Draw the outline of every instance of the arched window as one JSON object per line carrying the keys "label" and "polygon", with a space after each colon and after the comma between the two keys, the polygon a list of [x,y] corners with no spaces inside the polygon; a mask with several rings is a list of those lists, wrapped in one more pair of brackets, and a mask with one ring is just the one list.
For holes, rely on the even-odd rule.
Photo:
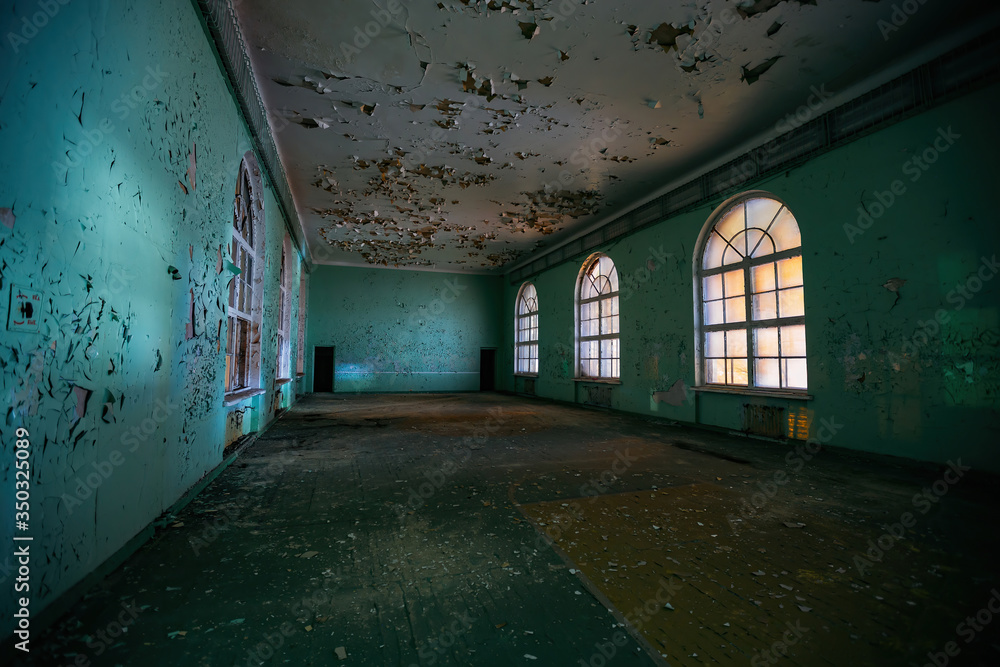
{"label": "arched window", "polygon": [[517,300],[516,317],[516,354],[515,373],[520,374],[538,374],[538,311],[537,296],[535,288],[531,283],[525,283],[520,289]]}
{"label": "arched window", "polygon": [[793,215],[783,203],[766,193],[757,191],[742,194],[727,201],[710,217],[699,239],[695,254],[696,319],[699,348],[699,384],[768,389],[806,390],[807,375],[801,242],[799,228]]}
{"label": "arched window", "polygon": [[579,275],[576,295],[577,327],[577,367],[580,378],[618,379],[620,374],[619,315],[619,293],[618,276],[613,262],[607,255],[597,254],[590,257],[584,265]]}
{"label": "arched window", "polygon": [[307,304],[307,282],[305,270],[301,270],[300,275],[298,309],[298,335],[297,374],[303,374],[305,366],[305,331]]}
{"label": "arched window", "polygon": [[292,257],[290,237],[286,232],[283,242],[279,280],[280,292],[278,326],[276,374],[278,378],[290,378],[291,289],[292,267]]}
{"label": "arched window", "polygon": [[242,160],[236,184],[230,254],[230,259],[239,272],[230,282],[229,291],[225,387],[226,394],[260,387],[260,318],[262,298],[260,286],[263,257],[264,218],[261,197],[262,186],[259,167],[253,154],[248,151]]}

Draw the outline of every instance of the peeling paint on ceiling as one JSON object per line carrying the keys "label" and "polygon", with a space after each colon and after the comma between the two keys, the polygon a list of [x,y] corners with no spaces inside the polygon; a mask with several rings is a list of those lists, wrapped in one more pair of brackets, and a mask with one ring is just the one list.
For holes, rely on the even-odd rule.
{"label": "peeling paint on ceiling", "polygon": [[241,0],[236,8],[312,257],[318,263],[492,271],[608,217],[774,127],[775,122],[804,103],[815,85],[837,93],[877,72],[896,59],[914,58],[931,39],[966,22],[953,7],[924,6],[893,39],[884,39],[877,22],[889,18],[893,8],[877,0],[721,0],[616,3],[605,0],[443,0],[437,3],[397,0],[351,0],[321,5],[303,0]]}

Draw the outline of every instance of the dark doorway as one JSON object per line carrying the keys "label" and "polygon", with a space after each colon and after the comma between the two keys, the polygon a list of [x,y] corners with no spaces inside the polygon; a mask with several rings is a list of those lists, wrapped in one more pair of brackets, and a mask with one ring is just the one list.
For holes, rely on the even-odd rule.
{"label": "dark doorway", "polygon": [[335,348],[333,346],[325,347],[316,346],[314,356],[314,375],[313,392],[333,392],[334,388],[334,352]]}
{"label": "dark doorway", "polygon": [[481,348],[480,359],[480,391],[495,391],[496,362],[496,348]]}

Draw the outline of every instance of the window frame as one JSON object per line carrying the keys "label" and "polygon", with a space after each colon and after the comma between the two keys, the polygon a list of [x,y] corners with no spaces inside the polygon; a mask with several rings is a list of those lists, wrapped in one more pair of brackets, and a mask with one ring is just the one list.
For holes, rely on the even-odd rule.
{"label": "window frame", "polygon": [[[777,301],[780,290],[793,288],[781,288],[776,282],[773,289],[755,292],[752,274],[754,267],[773,264],[792,258],[803,258],[801,227],[786,202],[770,192],[754,190],[741,193],[728,199],[715,209],[706,222],[696,244],[692,265],[693,282],[695,295],[694,304],[696,376],[695,389],[701,391],[775,396],[809,399],[808,347],[807,343],[802,357],[781,355],[780,339],[781,327],[798,326],[805,328],[805,289],[804,268],[800,267],[801,287],[803,294],[802,314],[789,317],[776,316],[765,319],[753,319],[753,295],[773,292]],[[769,199],[780,205],[765,229],[786,210],[796,225],[799,236],[799,246],[757,257],[743,257],[740,261],[707,269],[703,268],[709,240],[720,222],[737,207],[743,207],[744,216],[748,214],[746,203],[755,199]],[[720,331],[743,331],[746,338],[747,384],[711,383],[707,382],[707,334]],[[783,373],[781,359],[803,358],[806,365],[806,386],[801,388],[757,386],[754,339],[754,330],[778,328],[778,346],[779,386]],[[744,317],[742,321],[705,324],[705,278],[729,273],[742,269],[743,281]],[[744,229],[749,224],[744,217]]]}
{"label": "window frame", "polygon": [[[602,252],[598,252],[589,256],[579,271],[575,287],[574,298],[575,369],[574,380],[586,382],[599,382],[613,384],[621,384],[621,345],[620,282],[617,289],[591,297],[582,297],[585,282],[592,268],[605,258],[611,263],[611,268],[614,274],[615,282],[619,281],[616,263],[610,256]],[[602,375],[601,368],[604,357],[599,349],[597,358],[598,376],[584,375],[582,365],[583,360],[582,351],[583,344],[596,341],[598,345],[605,340],[614,340],[617,344],[617,357],[613,356],[607,358],[611,363],[612,369],[617,368],[617,374]],[[598,334],[583,336],[582,331],[582,307],[592,303],[598,304]],[[608,333],[600,333],[602,323],[605,317],[610,318],[618,317],[618,327],[616,331]],[[607,315],[602,314],[601,302],[613,302],[612,312]]]}
{"label": "window frame", "polygon": [[[261,279],[265,254],[265,221],[261,196],[263,188],[259,165],[252,151],[247,151],[242,158],[238,172],[233,204],[233,217],[229,227],[229,259],[242,270],[230,279],[226,313],[227,324],[223,386],[225,404],[261,392],[260,353],[260,333],[263,297]],[[248,230],[250,238],[246,238],[241,228]]]}
{"label": "window frame", "polygon": [[275,367],[276,378],[283,380],[291,379],[291,279],[293,263],[290,236],[286,233],[283,239],[279,273],[279,295],[277,341],[277,355]]}
{"label": "window frame", "polygon": [[304,264],[300,268],[300,275],[298,301],[297,336],[298,343],[296,372],[297,376],[304,376],[305,372],[305,337],[306,321],[307,299],[307,275]]}
{"label": "window frame", "polygon": [[[514,358],[514,376],[531,377],[539,377],[539,314],[537,288],[529,281],[522,284],[515,301],[514,328],[515,351]],[[528,305],[525,294],[530,288],[534,302],[534,309],[522,314],[521,303]],[[520,371],[521,360],[529,361],[529,370],[533,362],[534,370]],[[521,352],[527,348],[529,356],[523,357]],[[523,331],[528,331],[528,337],[522,340]],[[528,319],[528,326],[523,328],[521,323]],[[533,345],[535,354],[533,358],[529,355]],[[531,316],[535,318],[533,328],[530,320]],[[530,337],[533,330],[534,336]]]}

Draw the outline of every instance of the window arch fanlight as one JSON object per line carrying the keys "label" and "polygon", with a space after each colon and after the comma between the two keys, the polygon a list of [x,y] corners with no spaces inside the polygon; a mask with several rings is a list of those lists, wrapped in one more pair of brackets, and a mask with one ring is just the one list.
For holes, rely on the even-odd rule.
{"label": "window arch fanlight", "polygon": [[231,280],[229,286],[228,319],[226,353],[225,390],[227,394],[258,388],[260,384],[260,329],[262,302],[261,286],[264,251],[264,213],[261,199],[262,185],[259,165],[253,153],[248,151],[242,159],[236,183],[233,218],[230,241],[230,259],[239,272]]}
{"label": "window arch fanlight", "polygon": [[598,253],[590,257],[584,264],[578,277],[576,294],[577,344],[577,360],[578,378],[620,379],[619,292],[618,275],[613,261],[606,255]]}
{"label": "window arch fanlight", "polygon": [[515,373],[534,375],[538,374],[538,305],[536,289],[532,283],[526,282],[520,288],[516,302],[515,325],[516,344],[515,365]]}
{"label": "window arch fanlight", "polygon": [[725,202],[708,220],[697,245],[694,260],[697,339],[699,354],[698,384],[802,392],[807,389],[807,374],[801,239],[797,221],[784,203],[765,192],[755,191],[741,194]]}

